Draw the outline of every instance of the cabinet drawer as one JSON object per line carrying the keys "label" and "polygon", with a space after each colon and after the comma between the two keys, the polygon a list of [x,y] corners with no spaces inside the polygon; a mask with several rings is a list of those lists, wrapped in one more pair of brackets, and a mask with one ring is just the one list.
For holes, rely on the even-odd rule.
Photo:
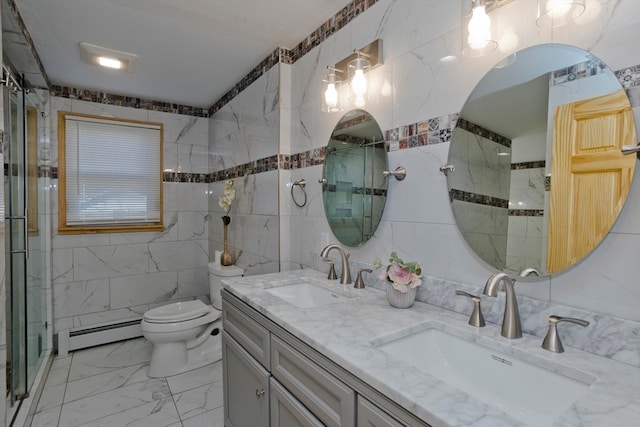
{"label": "cabinet drawer", "polygon": [[270,381],[270,409],[271,427],[324,427],[324,425],[312,414],[275,379],[271,376]]}
{"label": "cabinet drawer", "polygon": [[223,300],[223,328],[239,343],[264,367],[269,369],[270,363],[269,359],[270,355],[269,346],[270,346],[269,331],[232,304]]}
{"label": "cabinet drawer", "polygon": [[358,396],[357,401],[357,427],[405,427],[405,425],[397,421],[381,409],[361,396]]}
{"label": "cabinet drawer", "polygon": [[282,384],[319,419],[326,425],[330,427],[351,427],[355,425],[355,392],[349,387],[274,335],[272,335],[271,344],[271,373]]}

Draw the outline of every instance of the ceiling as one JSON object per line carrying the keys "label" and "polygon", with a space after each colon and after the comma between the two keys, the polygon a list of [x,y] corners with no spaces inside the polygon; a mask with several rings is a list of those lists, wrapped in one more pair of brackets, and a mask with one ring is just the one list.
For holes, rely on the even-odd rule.
{"label": "ceiling", "polygon": [[[279,46],[291,49],[351,1],[344,0],[14,0],[32,38],[39,57],[52,84],[97,90],[112,94],[118,94],[207,108],[220,98],[257,65]],[[134,72],[124,72],[102,68],[82,62],[79,47],[80,41],[138,55]]]}

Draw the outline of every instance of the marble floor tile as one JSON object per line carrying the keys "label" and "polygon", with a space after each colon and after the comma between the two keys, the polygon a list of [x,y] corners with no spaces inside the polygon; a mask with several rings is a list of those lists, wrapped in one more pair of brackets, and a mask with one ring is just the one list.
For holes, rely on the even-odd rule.
{"label": "marble floor tile", "polygon": [[69,382],[64,397],[64,403],[66,403],[105,392],[112,390],[131,384],[148,380],[147,374],[148,364],[144,363],[99,374],[85,377],[75,380]]}
{"label": "marble floor tile", "polygon": [[34,415],[31,423],[31,427],[57,427],[60,425],[58,424],[61,410],[61,406],[57,406],[55,407],[49,408],[39,411],[37,411]]}
{"label": "marble floor tile", "polygon": [[165,403],[173,405],[169,389],[164,379],[152,379],[145,381],[74,401],[63,405],[60,416],[60,426],[71,427],[79,426],[88,422],[112,415],[153,402],[159,411]]}
{"label": "marble floor tile", "polygon": [[223,407],[221,407],[210,411],[206,412],[195,417],[183,420],[182,425],[184,427],[224,427],[224,416]]}
{"label": "marble floor tile", "polygon": [[85,377],[115,370],[125,367],[147,362],[150,360],[152,346],[150,342],[143,338],[129,340],[95,347],[79,351],[73,355],[69,376],[69,381]]}
{"label": "marble floor tile", "polygon": [[166,378],[171,391],[174,395],[185,391],[194,388],[213,383],[222,380],[223,376],[222,371],[222,361],[220,361],[200,368],[180,374],[172,376]]}
{"label": "marble floor tile", "polygon": [[220,427],[224,427],[222,373],[222,361],[217,362],[195,370],[169,377],[152,379],[146,375],[151,352],[151,343],[141,338],[71,352],[69,357],[54,359],[30,427]]}
{"label": "marble floor tile", "polygon": [[183,421],[201,414],[223,406],[223,392],[222,381],[206,385],[177,394],[173,396],[180,417]]}

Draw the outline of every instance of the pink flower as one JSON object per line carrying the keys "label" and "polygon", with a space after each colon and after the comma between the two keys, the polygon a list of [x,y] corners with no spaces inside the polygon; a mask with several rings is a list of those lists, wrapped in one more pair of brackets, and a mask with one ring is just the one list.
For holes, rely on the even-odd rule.
{"label": "pink flower", "polygon": [[420,276],[416,275],[415,273],[411,273],[412,278],[411,279],[410,284],[409,284],[411,288],[414,288],[420,285],[421,284],[421,280]]}
{"label": "pink flower", "polygon": [[386,269],[382,269],[379,274],[379,279],[382,280],[387,280],[388,277]]}
{"label": "pink flower", "polygon": [[402,285],[407,285],[411,283],[415,275],[411,273],[410,269],[407,267],[402,267],[398,264],[396,262],[392,262],[389,269],[388,274],[390,280],[397,284]]}

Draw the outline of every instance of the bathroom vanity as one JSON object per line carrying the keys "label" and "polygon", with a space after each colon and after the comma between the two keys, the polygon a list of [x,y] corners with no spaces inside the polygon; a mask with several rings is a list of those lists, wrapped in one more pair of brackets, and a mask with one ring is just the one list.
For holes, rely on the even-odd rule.
{"label": "bathroom vanity", "polygon": [[570,348],[560,355],[541,349],[542,338],[525,334],[522,339],[510,340],[501,337],[499,325],[488,324],[485,328],[470,327],[465,316],[417,301],[411,309],[400,310],[389,307],[383,291],[371,288],[359,289],[324,279],[325,275],[311,269],[225,280],[223,295],[223,339],[225,426],[434,426],[588,426],[633,425],[640,417],[640,368]]}

